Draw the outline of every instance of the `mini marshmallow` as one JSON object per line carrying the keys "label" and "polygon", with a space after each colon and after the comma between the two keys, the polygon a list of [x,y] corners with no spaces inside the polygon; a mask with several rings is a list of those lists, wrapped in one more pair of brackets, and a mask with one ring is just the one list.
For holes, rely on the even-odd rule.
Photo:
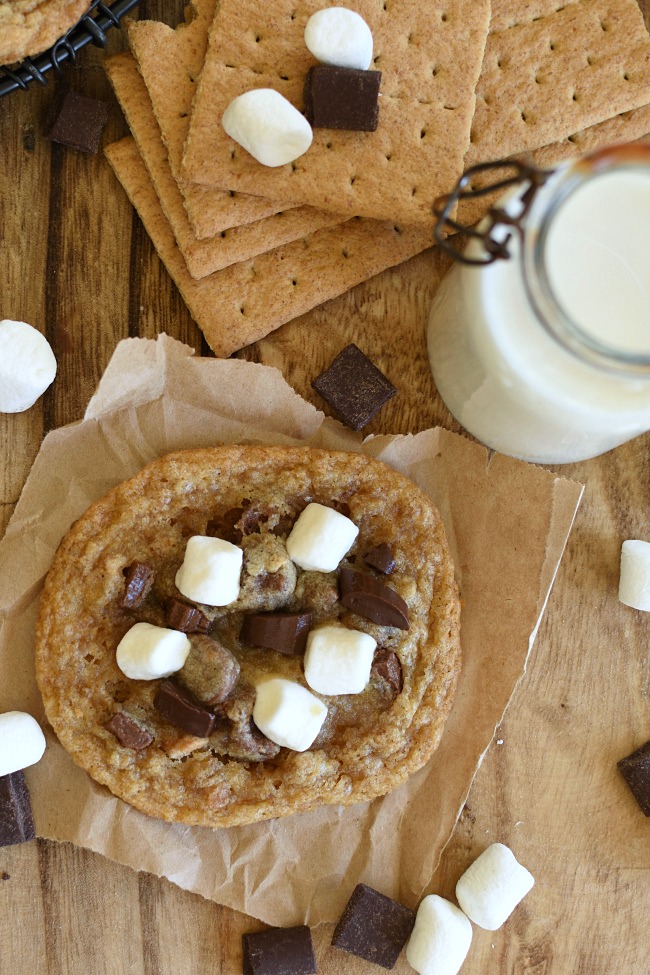
{"label": "mini marshmallow", "polygon": [[43,733],[37,721],[30,715],[24,712],[16,711],[10,711],[0,715],[0,777],[14,773],[38,762],[45,751],[46,743]]}
{"label": "mini marshmallow", "polygon": [[190,651],[190,642],[187,636],[182,632],[157,626],[144,622],[138,622],[130,628],[119,643],[116,652],[116,662],[121,671],[129,678],[136,680],[150,680],[169,676],[182,668]]}
{"label": "mini marshmallow", "polygon": [[193,536],[188,539],[183,563],[176,574],[175,583],[180,592],[189,599],[211,606],[226,606],[238,599],[243,558],[242,549],[222,539],[205,536]]}
{"label": "mini marshmallow", "polygon": [[472,938],[472,927],[465,914],[449,901],[437,895],[428,895],[422,901],[417,912],[415,925],[406,948],[406,956],[409,963],[420,975],[457,975],[468,953]]}
{"label": "mini marshmallow", "polygon": [[278,745],[300,752],[307,750],[313,743],[321,728],[327,714],[327,707],[316,697],[300,684],[281,678],[272,678],[256,686],[256,698],[253,710],[253,721],[264,735]]}
{"label": "mini marshmallow", "polygon": [[317,692],[325,695],[356,694],[364,690],[369,678],[376,642],[373,637],[363,632],[336,625],[319,627],[308,634],[304,660],[305,678],[310,687]]}
{"label": "mini marshmallow", "polygon": [[27,323],[3,319],[0,323],[0,413],[17,413],[29,409],[53,382],[57,369],[56,359],[46,338],[36,329]]}
{"label": "mini marshmallow", "polygon": [[456,897],[463,911],[477,925],[488,930],[496,930],[504,923],[518,904],[534,885],[534,879],[527,869],[520,865],[509,848],[500,843],[493,843],[470,866],[460,878],[456,887]]}
{"label": "mini marshmallow", "polygon": [[307,48],[318,60],[326,64],[362,70],[368,69],[372,61],[373,49],[373,38],[369,27],[359,14],[349,9],[341,7],[330,7],[317,12],[310,17],[305,28],[304,37]]}
{"label": "mini marshmallow", "polygon": [[330,572],[335,570],[356,539],[359,529],[350,519],[333,509],[317,503],[310,503],[302,512],[295,523],[287,539],[286,546],[290,558],[304,570]]}
{"label": "mini marshmallow", "polygon": [[639,610],[650,611],[650,542],[638,540],[627,540],[623,542],[621,553],[619,590],[618,599],[626,605]]}
{"label": "mini marshmallow", "polygon": [[303,115],[283,96],[273,89],[264,88],[251,90],[237,97],[229,104],[222,117],[222,124],[226,133],[262,164],[269,167],[278,167],[289,163],[303,155],[309,149],[313,137],[312,128]]}

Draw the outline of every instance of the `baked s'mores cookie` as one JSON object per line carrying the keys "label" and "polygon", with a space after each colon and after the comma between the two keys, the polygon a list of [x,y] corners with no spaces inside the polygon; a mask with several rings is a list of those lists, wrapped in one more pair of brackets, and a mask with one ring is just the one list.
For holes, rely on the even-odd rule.
{"label": "baked s'mores cookie", "polygon": [[163,457],[92,505],[63,539],[45,583],[37,631],[36,670],[47,716],[67,752],[96,780],[141,811],[164,820],[216,827],[249,823],[334,803],[349,804],[371,799],[395,788],[429,759],[440,739],[460,671],[459,602],[450,555],[438,511],[414,483],[384,465],[360,455],[298,447],[233,446],[180,452]]}
{"label": "baked s'mores cookie", "polygon": [[0,2],[0,65],[9,64],[43,52],[54,43],[81,18],[90,5],[89,0],[10,0],[10,2]]}

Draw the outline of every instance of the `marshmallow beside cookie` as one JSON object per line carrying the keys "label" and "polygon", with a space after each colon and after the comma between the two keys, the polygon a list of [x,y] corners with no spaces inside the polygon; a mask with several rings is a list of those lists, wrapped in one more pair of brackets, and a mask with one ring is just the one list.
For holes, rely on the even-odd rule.
{"label": "marshmallow beside cookie", "polygon": [[0,323],[0,413],[13,413],[22,412],[30,408],[52,383],[56,375],[57,365],[55,357],[47,340],[39,331],[27,323],[3,319]]}

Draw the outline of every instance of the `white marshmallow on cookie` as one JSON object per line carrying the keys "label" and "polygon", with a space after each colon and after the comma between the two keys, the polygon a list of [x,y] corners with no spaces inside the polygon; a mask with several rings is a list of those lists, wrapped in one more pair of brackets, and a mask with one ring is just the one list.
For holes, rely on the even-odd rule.
{"label": "white marshmallow on cookie", "polygon": [[243,549],[225,540],[207,536],[191,536],[187,543],[184,560],[175,577],[175,583],[181,594],[194,601],[211,606],[227,606],[239,597],[241,572],[243,561]]}
{"label": "white marshmallow on cookie", "polygon": [[291,162],[303,155],[311,145],[313,137],[312,128],[304,116],[283,96],[273,89],[264,88],[250,90],[237,97],[229,104],[222,117],[222,125],[226,133],[262,164],[268,167],[278,167]]}
{"label": "white marshmallow on cookie", "polygon": [[343,7],[330,7],[318,11],[310,17],[305,28],[304,37],[307,48],[318,60],[326,64],[355,69],[366,70],[371,64],[373,52],[373,39],[370,29],[365,21],[358,13]]}
{"label": "white marshmallow on cookie", "polygon": [[307,750],[314,742],[324,722],[328,708],[316,697],[301,685],[283,678],[272,678],[257,685],[253,716],[254,723],[265,736],[278,745],[300,752]]}
{"label": "white marshmallow on cookie", "polygon": [[619,590],[618,599],[626,605],[639,610],[650,611],[650,542],[639,540],[627,540],[623,542],[621,552]]}
{"label": "white marshmallow on cookie", "polygon": [[34,764],[39,761],[45,751],[46,741],[40,726],[34,717],[27,713],[18,711],[10,711],[0,715],[0,777],[11,774]]}
{"label": "white marshmallow on cookie", "polygon": [[422,900],[417,912],[415,924],[406,948],[406,958],[413,969],[421,975],[457,975],[468,953],[472,938],[472,927],[465,914],[449,901],[437,895],[428,895]]}
{"label": "white marshmallow on cookie", "polygon": [[359,529],[351,520],[334,509],[312,501],[301,513],[294,525],[287,539],[286,545],[289,556],[301,569],[308,571],[330,572],[335,570],[356,539]]}
{"label": "white marshmallow on cookie", "polygon": [[376,641],[371,635],[339,625],[328,625],[313,630],[308,634],[304,663],[305,679],[311,688],[321,694],[327,695],[356,694],[362,692],[369,680]]}
{"label": "white marshmallow on cookie", "polygon": [[456,887],[456,896],[459,904],[466,915],[478,926],[491,931],[498,929],[507,919],[515,908],[534,885],[534,879],[528,870],[519,863],[510,849],[502,843],[493,843],[470,866],[460,878]]}
{"label": "white marshmallow on cookie", "polygon": [[53,382],[57,369],[57,362],[47,339],[36,329],[27,323],[3,319],[0,323],[0,413],[16,413],[28,410]]}
{"label": "white marshmallow on cookie", "polygon": [[129,629],[119,643],[116,652],[116,661],[119,668],[128,678],[136,680],[150,680],[167,677],[181,669],[184,665],[191,648],[190,639],[180,631],[166,628],[143,622],[137,622]]}

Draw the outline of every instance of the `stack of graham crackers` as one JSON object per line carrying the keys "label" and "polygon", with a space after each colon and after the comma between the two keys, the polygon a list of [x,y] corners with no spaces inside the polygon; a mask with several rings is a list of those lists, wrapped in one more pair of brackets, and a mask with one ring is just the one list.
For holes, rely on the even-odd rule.
{"label": "stack of graham crackers", "polygon": [[[263,167],[223,132],[221,116],[234,97],[252,88],[273,87],[302,110],[304,79],[314,60],[303,42],[306,20],[326,4],[319,0],[195,0],[186,22],[174,30],[161,23],[144,21],[129,25],[130,52],[108,59],[106,68],[133,135],[108,147],[107,156],[215,355],[226,356],[326,300],[431,246],[434,199],[450,190],[465,168],[475,163],[527,153],[539,165],[548,166],[609,143],[631,141],[650,132],[650,41],[636,0],[421,0],[346,0],[345,5],[363,15],[374,36],[374,69],[382,71],[379,123],[376,133],[315,129],[312,147],[294,163],[274,169]],[[481,217],[485,202],[467,202],[460,217],[469,222]]]}

